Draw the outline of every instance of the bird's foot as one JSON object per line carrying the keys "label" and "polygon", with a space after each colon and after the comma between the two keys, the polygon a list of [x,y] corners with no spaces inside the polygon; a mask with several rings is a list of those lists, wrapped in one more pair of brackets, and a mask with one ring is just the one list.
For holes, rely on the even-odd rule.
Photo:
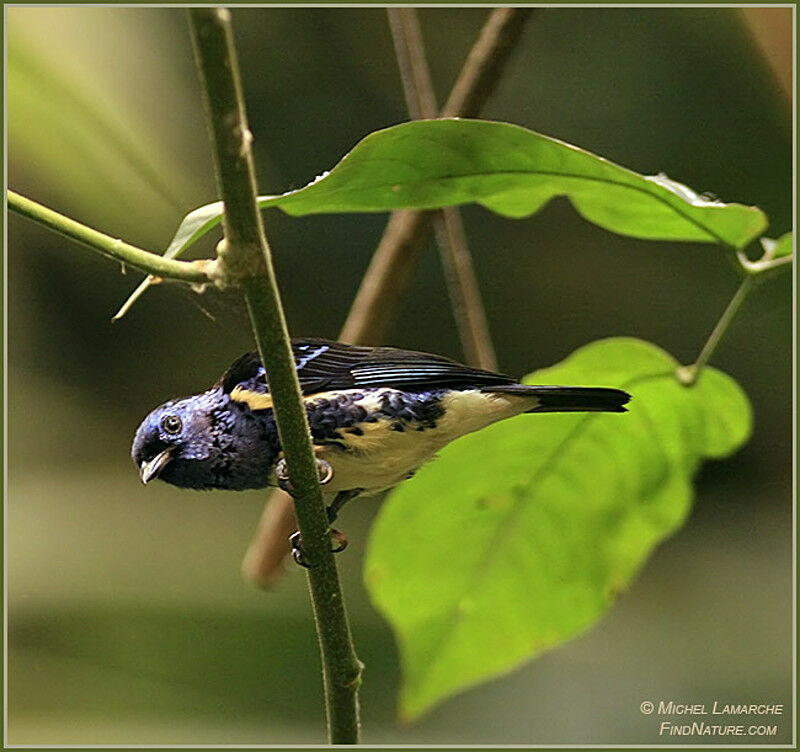
{"label": "bird's foot", "polygon": [[331,528],[330,533],[331,539],[336,544],[332,546],[331,550],[334,554],[342,552],[348,545],[348,540],[345,534],[335,528]]}
{"label": "bird's foot", "polygon": [[[326,507],[327,518],[330,526],[337,519],[339,511],[346,502],[362,493],[364,489],[359,488],[339,492],[332,503]],[[296,563],[309,569],[313,565],[308,562],[302,546],[300,532],[296,531],[289,539],[292,547],[292,555]],[[329,526],[329,531],[332,541],[331,551],[335,554],[344,550],[348,544],[348,539],[342,532]],[[326,482],[321,479],[321,483]]]}
{"label": "bird's foot", "polygon": [[[275,468],[275,473],[278,484],[281,489],[290,495],[295,496],[294,487],[289,477],[288,468],[285,458],[281,457],[277,462]],[[319,457],[315,458],[320,484],[324,485],[328,483],[332,480],[334,473],[333,468],[329,462]]]}
{"label": "bird's foot", "polygon": [[[306,568],[310,568],[314,566],[307,559],[302,544],[300,533],[301,532],[297,531],[290,536],[289,540],[292,547],[292,557],[297,564]],[[331,528],[329,532],[333,543],[331,550],[334,554],[339,553],[347,547],[348,543],[346,536],[339,530]]]}

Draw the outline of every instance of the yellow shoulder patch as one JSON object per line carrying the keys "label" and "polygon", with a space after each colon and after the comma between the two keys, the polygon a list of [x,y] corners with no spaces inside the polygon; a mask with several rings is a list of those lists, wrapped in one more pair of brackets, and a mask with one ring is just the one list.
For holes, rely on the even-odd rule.
{"label": "yellow shoulder patch", "polygon": [[260,410],[271,409],[273,406],[273,399],[271,394],[267,393],[261,393],[248,390],[240,386],[236,386],[230,394],[231,399],[238,402],[242,402],[248,405],[251,410]]}
{"label": "yellow shoulder patch", "polygon": [[[235,401],[245,403],[253,410],[273,409],[273,399],[271,394],[252,391],[240,386],[236,386],[230,394],[231,399]],[[333,398],[341,393],[333,391],[334,392],[326,392],[316,393],[309,395],[302,395],[303,401],[307,405],[313,403],[317,400]]]}

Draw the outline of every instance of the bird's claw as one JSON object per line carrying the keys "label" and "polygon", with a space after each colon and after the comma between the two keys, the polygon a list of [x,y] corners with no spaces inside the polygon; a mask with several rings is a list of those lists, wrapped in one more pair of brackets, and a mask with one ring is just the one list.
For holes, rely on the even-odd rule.
{"label": "bird's claw", "polygon": [[289,539],[292,549],[292,557],[297,564],[305,568],[311,568],[312,565],[305,559],[305,554],[303,550],[299,531],[297,531],[291,535]]}
{"label": "bird's claw", "polygon": [[[275,469],[275,473],[278,484],[281,489],[290,495],[294,497],[294,487],[289,476],[287,464],[285,458],[280,458],[276,464]],[[328,483],[332,480],[334,473],[333,469],[330,463],[320,457],[315,457],[320,486]]]}
{"label": "bird's claw", "polygon": [[[297,531],[291,535],[289,539],[292,549],[292,557],[296,563],[305,568],[312,568],[314,565],[308,562],[305,555],[299,531]],[[344,550],[348,544],[348,539],[341,531],[331,528],[329,532],[332,539],[335,545],[331,545],[331,552],[335,554]]]}
{"label": "bird's claw", "polygon": [[348,545],[348,540],[344,533],[335,528],[331,528],[330,533],[332,540],[336,545],[332,546],[331,550],[334,554],[342,552]]}

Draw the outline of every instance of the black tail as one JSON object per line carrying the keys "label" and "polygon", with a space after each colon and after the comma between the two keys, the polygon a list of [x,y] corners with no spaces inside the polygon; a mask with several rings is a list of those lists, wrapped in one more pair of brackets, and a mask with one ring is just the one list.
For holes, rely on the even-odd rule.
{"label": "black tail", "polygon": [[625,404],[630,400],[630,395],[624,391],[612,388],[591,387],[538,386],[532,385],[512,384],[483,387],[480,391],[537,398],[540,403],[526,412],[595,412],[626,412]]}

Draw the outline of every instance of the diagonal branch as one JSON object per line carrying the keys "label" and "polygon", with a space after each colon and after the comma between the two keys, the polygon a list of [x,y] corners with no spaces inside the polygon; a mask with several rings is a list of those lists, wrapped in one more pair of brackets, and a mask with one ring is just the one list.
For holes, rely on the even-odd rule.
{"label": "diagonal branch", "polygon": [[449,207],[438,213],[434,220],[434,229],[441,256],[452,307],[467,361],[471,365],[493,371],[498,370],[498,362],[487,319],[460,211],[455,207]]}
{"label": "diagonal branch", "polygon": [[523,8],[500,7],[492,11],[480,33],[479,38],[471,49],[458,77],[442,110],[441,117],[458,117],[471,118],[478,117],[497,86],[512,52],[519,42],[526,22],[536,9],[531,7]]}
{"label": "diagonal branch", "polygon": [[6,194],[9,209],[82,244],[109,258],[116,260],[162,279],[169,279],[198,284],[213,282],[212,263],[204,260],[187,262],[168,259],[132,245],[82,224],[17,193],[9,189]]}
{"label": "diagonal branch", "polygon": [[408,111],[412,120],[435,118],[438,114],[438,107],[427,61],[424,43],[416,9],[412,7],[388,7],[386,10],[394,46]]}
{"label": "diagonal branch", "polygon": [[[430,231],[432,212],[399,211],[392,214],[362,281],[361,285],[339,338],[352,343],[380,344],[393,317]],[[534,9],[498,8],[491,12],[459,75],[444,110],[448,115],[470,117],[478,114],[499,81],[506,62],[521,36],[522,28]],[[296,529],[291,501],[287,495],[279,492],[274,494],[261,517],[256,531],[242,563],[242,574],[258,587],[268,587],[278,578],[289,549],[287,538]]]}
{"label": "diagonal branch", "polygon": [[273,400],[279,435],[295,494],[295,510],[307,559],[315,564],[307,573],[322,656],[329,738],[330,743],[357,743],[359,734],[358,701],[361,667],[355,653],[330,542],[328,521],[318,479],[304,403],[302,398],[270,253],[256,201],[256,186],[251,144],[253,139],[248,127],[231,26],[229,10],[209,7],[189,10],[194,46],[201,78],[214,153],[218,187],[225,206],[224,235],[219,254],[229,276],[240,281]]}

